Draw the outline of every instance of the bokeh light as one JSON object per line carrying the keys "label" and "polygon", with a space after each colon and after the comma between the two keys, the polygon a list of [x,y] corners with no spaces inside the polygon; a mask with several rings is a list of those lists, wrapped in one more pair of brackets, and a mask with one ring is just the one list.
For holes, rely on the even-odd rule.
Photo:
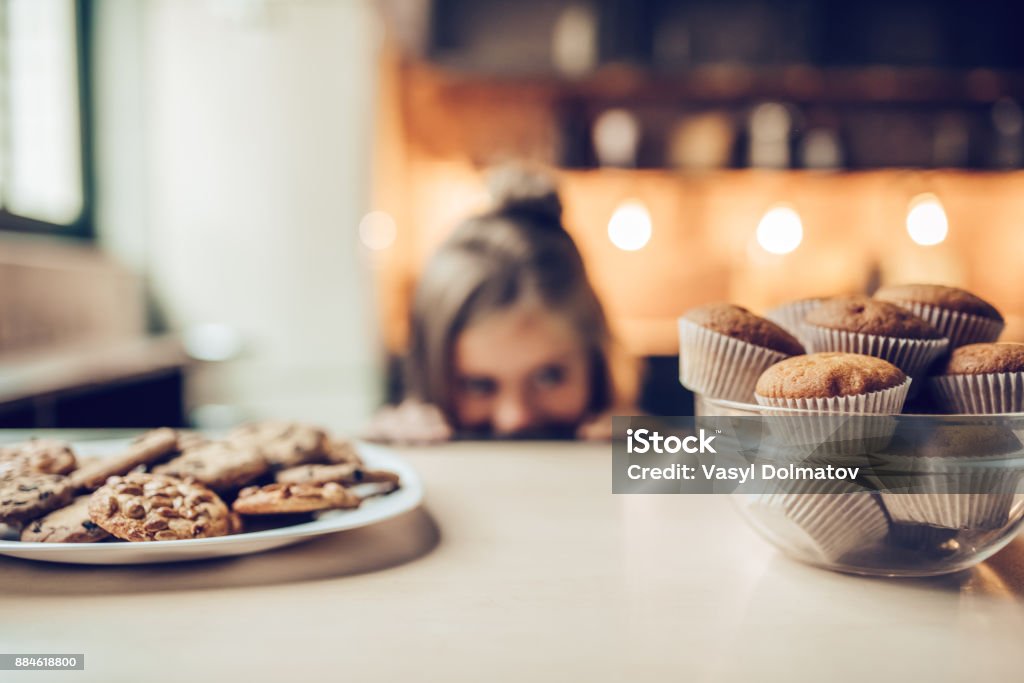
{"label": "bokeh light", "polygon": [[370,212],[364,216],[359,225],[359,234],[361,242],[369,249],[377,251],[387,249],[393,245],[397,236],[397,226],[395,221],[387,212],[376,210]]}
{"label": "bokeh light", "polygon": [[626,200],[619,205],[613,213],[608,225],[608,234],[611,241],[618,248],[627,251],[635,251],[643,248],[650,240],[652,233],[652,220],[648,209],[643,203],[637,200]]}
{"label": "bokeh light", "polygon": [[609,109],[598,116],[593,127],[593,138],[594,148],[600,165],[608,167],[632,167],[636,165],[636,158],[641,134],[639,121],[635,115],[624,109]]}
{"label": "bokeh light", "polygon": [[803,237],[803,228],[801,219],[796,210],[787,205],[778,205],[769,209],[761,219],[756,230],[756,239],[760,247],[771,254],[780,255],[791,253],[801,244]]}
{"label": "bokeh light", "polygon": [[926,193],[914,197],[910,203],[906,220],[907,231],[912,240],[918,245],[927,246],[933,246],[941,243],[945,240],[948,233],[948,220],[944,209],[940,201],[934,194]]}

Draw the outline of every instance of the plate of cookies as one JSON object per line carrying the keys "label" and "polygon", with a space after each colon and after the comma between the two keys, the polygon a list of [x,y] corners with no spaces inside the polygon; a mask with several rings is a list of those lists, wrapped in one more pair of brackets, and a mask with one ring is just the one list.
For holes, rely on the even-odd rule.
{"label": "plate of cookies", "polygon": [[336,438],[317,426],[283,421],[266,421],[245,425],[215,439],[199,433],[163,428],[149,431],[132,440],[66,442],[42,438],[0,446],[0,555],[43,561],[84,564],[142,564],[194,560],[251,554],[294,544],[313,537],[378,523],[418,507],[424,491],[416,471],[386,447]]}

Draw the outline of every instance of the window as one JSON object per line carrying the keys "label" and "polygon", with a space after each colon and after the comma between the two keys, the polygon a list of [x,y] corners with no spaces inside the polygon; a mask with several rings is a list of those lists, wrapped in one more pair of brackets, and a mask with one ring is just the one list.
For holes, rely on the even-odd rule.
{"label": "window", "polygon": [[5,229],[85,236],[90,234],[86,88],[87,72],[86,65],[84,0],[0,0],[0,229]]}

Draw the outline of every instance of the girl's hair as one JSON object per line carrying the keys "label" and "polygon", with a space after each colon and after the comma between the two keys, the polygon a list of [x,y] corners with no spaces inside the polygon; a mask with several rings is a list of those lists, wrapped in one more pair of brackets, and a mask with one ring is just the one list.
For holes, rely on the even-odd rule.
{"label": "girl's hair", "polygon": [[450,418],[453,414],[453,349],[458,335],[479,318],[522,301],[535,301],[566,318],[575,329],[590,355],[592,399],[588,409],[594,413],[610,408],[621,390],[612,373],[613,341],[604,312],[588,279],[580,253],[562,223],[562,203],[549,177],[517,168],[502,170],[492,176],[493,209],[462,222],[432,257],[419,280],[412,305],[407,380],[412,396],[440,407]]}

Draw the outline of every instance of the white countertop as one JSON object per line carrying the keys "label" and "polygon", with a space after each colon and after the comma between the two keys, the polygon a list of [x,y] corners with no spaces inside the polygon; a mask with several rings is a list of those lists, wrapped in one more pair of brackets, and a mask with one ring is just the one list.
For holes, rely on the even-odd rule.
{"label": "white countertop", "polygon": [[126,568],[60,566],[0,558],[0,651],[86,654],[86,672],[1,672],[2,681],[252,681],[275,680],[438,681],[631,680],[730,681],[938,681],[1024,680],[1024,538],[974,570],[948,578],[885,581],[836,574],[788,561],[746,527],[726,496],[612,496],[609,445],[463,443],[404,452],[425,477],[426,508],[375,527],[344,533],[262,556],[189,564]]}

